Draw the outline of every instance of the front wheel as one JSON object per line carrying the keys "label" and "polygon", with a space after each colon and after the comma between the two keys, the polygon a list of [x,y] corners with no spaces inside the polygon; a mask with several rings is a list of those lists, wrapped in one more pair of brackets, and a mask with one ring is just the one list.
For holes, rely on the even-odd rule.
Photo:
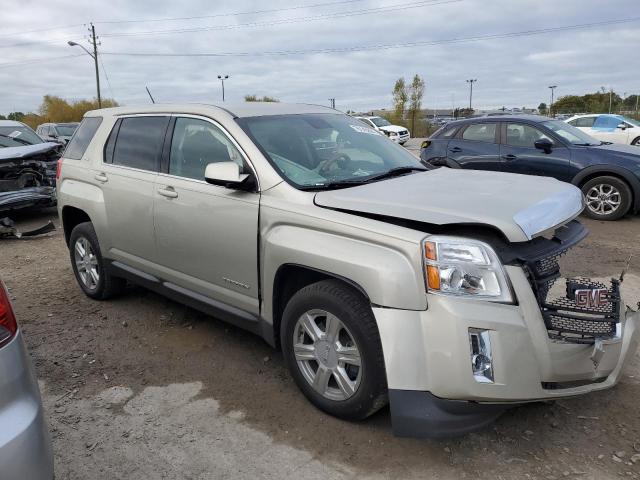
{"label": "front wheel", "polygon": [[630,210],[632,199],[632,194],[630,188],[627,183],[617,177],[605,176],[592,178],[582,186],[582,191],[586,199],[586,205],[585,214],[592,219],[611,221],[616,220],[624,216]]}
{"label": "front wheel", "polygon": [[638,137],[634,139],[631,143],[631,145],[636,146],[640,146],[640,137]]}
{"label": "front wheel", "polygon": [[387,403],[387,388],[382,349],[377,325],[369,304],[360,292],[336,280],[326,280],[304,287],[291,298],[284,311],[281,332],[281,342],[285,361],[297,385],[308,399],[318,408],[337,417],[353,420],[361,420],[371,415]]}

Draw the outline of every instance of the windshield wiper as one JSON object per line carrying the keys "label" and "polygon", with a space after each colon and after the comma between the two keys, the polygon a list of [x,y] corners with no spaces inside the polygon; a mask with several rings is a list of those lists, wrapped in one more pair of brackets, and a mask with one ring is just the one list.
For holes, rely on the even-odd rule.
{"label": "windshield wiper", "polygon": [[32,144],[22,139],[16,138],[18,137],[12,137],[8,135],[2,134],[0,134],[0,137],[8,138],[12,140],[13,141],[21,143],[25,145],[32,145]]}
{"label": "windshield wiper", "polygon": [[301,189],[306,191],[313,190],[319,190],[339,188],[344,188],[366,184],[372,182],[399,176],[410,173],[414,171],[428,171],[428,169],[423,167],[407,166],[393,168],[386,172],[376,175],[361,178],[326,182],[327,183],[318,183],[314,185],[308,185],[301,188]]}
{"label": "windshield wiper", "polygon": [[362,180],[364,184],[365,183],[391,178],[414,172],[415,171],[425,171],[429,170],[423,167],[409,166],[403,166],[390,169],[386,172],[376,175],[368,177]]}

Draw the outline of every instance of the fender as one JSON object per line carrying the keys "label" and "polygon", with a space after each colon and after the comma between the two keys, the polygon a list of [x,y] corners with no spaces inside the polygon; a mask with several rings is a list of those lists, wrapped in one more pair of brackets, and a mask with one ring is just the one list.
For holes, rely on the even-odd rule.
{"label": "fender", "polygon": [[360,287],[374,306],[414,310],[423,310],[427,308],[425,288],[420,266],[420,249],[415,247],[415,258],[410,258],[407,253],[389,246],[371,243],[366,241],[337,234],[288,225],[280,225],[269,231],[263,238],[262,255],[263,315],[267,321],[272,323],[273,300],[273,288],[276,275],[280,267],[287,264],[294,264],[332,274]]}
{"label": "fender", "polygon": [[[69,178],[64,178],[57,188],[58,192],[59,204],[63,206],[59,212],[61,221],[64,207],[74,207],[85,212],[91,220],[102,245],[111,245],[111,240],[109,232],[104,226],[108,225],[107,220],[104,198],[102,190],[98,187],[85,182]],[[105,247],[104,252],[109,251]],[[67,164],[64,169],[68,169]]]}
{"label": "fender", "polygon": [[585,178],[596,173],[609,174],[615,174],[625,180],[630,185],[634,198],[634,203],[632,206],[632,211],[637,212],[640,208],[640,179],[634,175],[634,173],[626,168],[615,165],[594,165],[583,169],[577,174],[574,177],[571,181],[572,184],[579,186]]}

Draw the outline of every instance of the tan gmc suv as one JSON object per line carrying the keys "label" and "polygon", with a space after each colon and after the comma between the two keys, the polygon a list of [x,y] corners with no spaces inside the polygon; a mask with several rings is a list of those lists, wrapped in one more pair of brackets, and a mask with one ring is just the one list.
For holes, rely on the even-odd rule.
{"label": "tan gmc suv", "polygon": [[[87,114],[64,153],[58,169],[58,205],[74,272],[81,289],[90,297],[102,301],[120,292],[129,280],[262,336],[271,345],[280,349],[296,383],[312,403],[329,414],[348,419],[363,419],[389,403],[396,435],[440,437],[464,433],[489,423],[506,408],[522,403],[567,397],[611,387],[619,380],[624,363],[637,350],[639,314],[623,306],[618,278],[606,284],[583,278],[561,278],[557,259],[586,236],[586,229],[575,219],[583,209],[582,193],[574,186],[548,178],[486,172],[427,168],[401,147],[352,117],[320,106],[248,103],[224,108],[206,105],[158,105],[97,110]],[[555,281],[566,287],[559,296],[550,290]]]}

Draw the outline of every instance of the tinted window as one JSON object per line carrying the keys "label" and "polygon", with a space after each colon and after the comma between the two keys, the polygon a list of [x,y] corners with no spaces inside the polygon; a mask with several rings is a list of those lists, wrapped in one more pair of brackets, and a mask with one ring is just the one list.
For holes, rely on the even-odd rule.
{"label": "tinted window", "polygon": [[446,126],[442,128],[442,132],[438,136],[442,138],[452,138],[455,134],[457,130],[457,126],[448,127],[448,129]]}
{"label": "tinted window", "polygon": [[210,163],[234,161],[243,168],[243,159],[239,152],[224,133],[212,123],[203,120],[188,118],[178,118],[175,124],[171,148],[169,168],[169,173],[173,175],[201,180],[204,180],[205,167]]}
{"label": "tinted window", "polygon": [[470,125],[465,129],[462,135],[462,139],[477,141],[495,143],[495,137],[497,123],[479,123]]}
{"label": "tinted window", "polygon": [[132,117],[122,119],[116,141],[112,160],[113,164],[157,172],[159,163],[161,149],[169,117],[161,117],[145,116],[143,117]]}
{"label": "tinted window", "polygon": [[524,124],[517,124],[511,123],[507,125],[507,133],[506,144],[511,146],[535,148],[534,142],[541,139],[547,139],[553,142],[551,138],[550,138],[537,128]]}
{"label": "tinted window", "polygon": [[16,126],[0,127],[0,147],[12,147],[30,145],[43,143],[43,140],[30,128],[25,125],[21,126]]}
{"label": "tinted window", "polygon": [[83,120],[68,144],[63,156],[70,159],[81,159],[100,125],[102,121],[102,117],[88,117]]}
{"label": "tinted window", "polygon": [[597,117],[581,117],[583,118],[578,118],[573,120],[569,123],[574,126],[577,127],[589,128],[592,127]]}
{"label": "tinted window", "polygon": [[621,122],[622,124],[622,119],[614,116],[600,115],[595,121],[593,125],[593,129],[615,129]]}

